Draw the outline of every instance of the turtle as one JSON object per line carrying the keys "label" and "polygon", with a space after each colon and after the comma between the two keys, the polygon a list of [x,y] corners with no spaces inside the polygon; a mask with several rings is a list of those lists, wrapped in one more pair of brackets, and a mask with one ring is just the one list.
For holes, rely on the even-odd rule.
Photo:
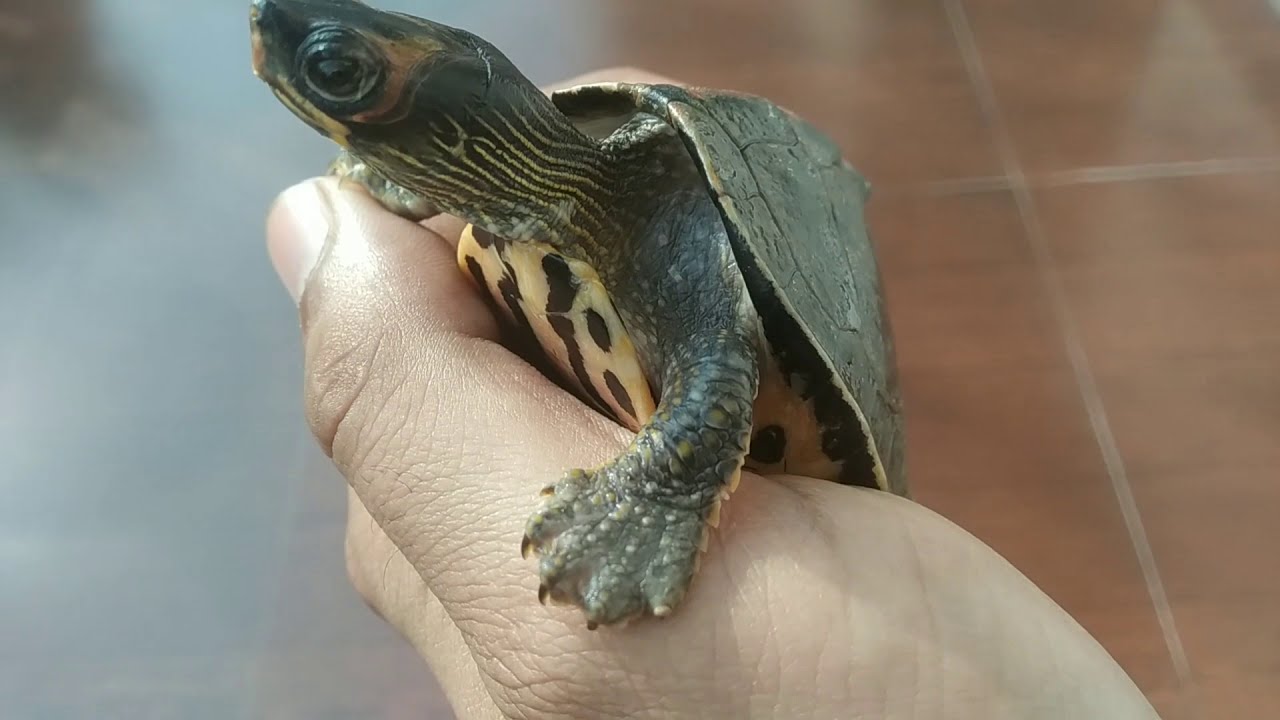
{"label": "turtle", "polygon": [[292,113],[340,147],[328,171],[360,184],[386,208],[415,222],[443,212],[465,221],[457,262],[494,310],[536,339],[562,380],[588,405],[634,433],[628,446],[599,467],[568,469],[557,479],[545,479],[525,521],[520,553],[537,556],[538,600],[578,607],[590,629],[672,614],[688,594],[721,508],[745,471],[799,475],[910,497],[904,465],[904,422],[895,351],[877,260],[863,216],[871,187],[829,136],[793,112],[755,94],[670,83],[596,82],[545,94],[493,45],[467,30],[349,0],[255,0],[249,10],[254,72]]}

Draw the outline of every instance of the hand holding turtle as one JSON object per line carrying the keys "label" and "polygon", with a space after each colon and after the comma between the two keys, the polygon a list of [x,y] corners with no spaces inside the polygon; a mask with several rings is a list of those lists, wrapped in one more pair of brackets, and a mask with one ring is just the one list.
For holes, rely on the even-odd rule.
{"label": "hand holding turtle", "polygon": [[681,603],[743,467],[759,474],[787,473],[906,494],[897,374],[875,257],[861,217],[868,186],[825,133],[763,97],[675,84],[600,82],[546,94],[494,45],[462,29],[348,0],[254,0],[249,17],[254,71],[293,114],[342,148],[330,172],[362,187],[395,214],[417,222],[443,212],[467,220],[457,248],[460,268],[490,298],[495,313],[544,351],[552,371],[587,403],[635,434],[615,457],[547,479],[528,515],[520,553],[538,557],[539,600],[578,605],[589,628],[673,613]]}
{"label": "hand holding turtle", "polygon": [[[268,234],[273,261],[300,304],[305,351],[306,409],[312,431],[351,484],[347,560],[352,582],[370,605],[410,640],[438,675],[460,717],[652,717],[1155,718],[1155,714],[1121,669],[1076,623],[990,549],[930,511],[891,495],[798,478],[765,478],[746,472],[712,539],[690,593],[672,617],[588,632],[578,610],[532,603],[538,579],[511,541],[523,532],[531,495],[567,467],[594,467],[621,452],[631,434],[591,411],[503,345],[493,313],[457,267],[456,249],[463,223],[440,216],[421,225],[392,215],[355,185],[328,178],[310,181],[286,192],[269,217]],[[607,78],[651,81],[635,71],[615,70]]]}

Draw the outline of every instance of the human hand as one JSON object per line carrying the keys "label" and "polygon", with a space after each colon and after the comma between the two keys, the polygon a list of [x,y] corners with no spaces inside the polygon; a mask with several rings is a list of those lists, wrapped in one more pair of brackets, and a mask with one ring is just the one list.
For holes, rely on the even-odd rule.
{"label": "human hand", "polygon": [[[890,495],[796,477],[760,477],[747,473],[725,508],[689,594],[671,618],[588,632],[578,609],[539,605],[535,562],[520,559],[520,540],[538,489],[570,467],[595,467],[625,447],[628,433],[594,413],[501,344],[499,326],[454,260],[462,222],[441,216],[417,225],[386,212],[358,188],[326,177],[287,190],[270,214],[267,233],[273,262],[300,305],[305,352],[305,403],[310,428],[350,483],[347,563],[352,582],[369,604],[410,640],[436,673],[459,717],[984,718],[1155,718],[1154,711],[1111,658],[1068,616],[1000,557],[965,532],[924,508]],[[575,79],[664,80],[629,69]]]}

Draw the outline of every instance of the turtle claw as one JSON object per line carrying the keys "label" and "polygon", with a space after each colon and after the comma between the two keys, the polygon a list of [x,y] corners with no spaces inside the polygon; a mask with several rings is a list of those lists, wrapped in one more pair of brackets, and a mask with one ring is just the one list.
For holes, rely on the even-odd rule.
{"label": "turtle claw", "polygon": [[616,624],[641,615],[668,616],[683,597],[695,570],[708,514],[687,508],[675,508],[622,490],[609,467],[594,472],[572,471],[559,481],[528,520],[522,552],[531,549],[539,556],[540,585],[539,599],[580,606],[590,627]]}

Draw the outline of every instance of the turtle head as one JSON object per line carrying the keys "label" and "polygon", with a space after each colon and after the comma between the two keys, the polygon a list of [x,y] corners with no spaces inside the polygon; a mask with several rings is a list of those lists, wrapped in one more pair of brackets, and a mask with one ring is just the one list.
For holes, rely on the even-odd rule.
{"label": "turtle head", "polygon": [[416,135],[421,138],[424,115],[464,115],[482,102],[492,79],[494,61],[510,66],[488,43],[464,31],[397,13],[380,11],[356,0],[253,0],[250,13],[254,71],[293,113],[343,147],[362,144],[396,144],[396,132],[411,118],[418,126]]}
{"label": "turtle head", "polygon": [[[381,11],[354,0],[253,0],[250,17],[254,70],[289,110],[389,180],[431,201],[435,206],[490,228],[510,228],[536,215],[550,225],[566,201],[543,190],[516,195],[519,181],[497,179],[518,170],[527,174],[562,158],[571,166],[540,186],[550,188],[569,184],[598,150],[596,142],[577,131],[568,118],[495,47],[469,32],[400,13]],[[600,181],[584,176],[580,181],[596,188]]]}

